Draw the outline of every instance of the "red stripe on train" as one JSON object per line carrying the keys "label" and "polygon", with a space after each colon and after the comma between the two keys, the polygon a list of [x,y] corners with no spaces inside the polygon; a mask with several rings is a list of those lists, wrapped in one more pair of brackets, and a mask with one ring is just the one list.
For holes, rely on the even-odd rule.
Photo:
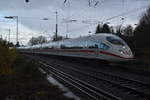
{"label": "red stripe on train", "polygon": [[117,55],[109,52],[101,51],[100,52],[100,53],[107,55],[116,57],[124,59],[134,59],[132,58],[128,58]]}
{"label": "red stripe on train", "polygon": [[88,52],[92,53],[96,51],[94,50],[32,50],[35,52]]}
{"label": "red stripe on train", "polygon": [[[32,50],[35,52],[84,52],[89,53],[87,52],[93,53],[96,51],[94,50],[52,50],[48,49],[50,50]],[[124,59],[134,59],[132,58],[128,58],[117,55],[109,52],[104,51],[100,51],[99,53],[107,55],[116,57]]]}

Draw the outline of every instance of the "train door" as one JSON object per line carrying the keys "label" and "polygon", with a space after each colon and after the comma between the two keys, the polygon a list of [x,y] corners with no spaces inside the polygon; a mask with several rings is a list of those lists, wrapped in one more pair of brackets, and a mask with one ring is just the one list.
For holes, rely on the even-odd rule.
{"label": "train door", "polygon": [[87,46],[87,48],[91,51],[89,52],[88,53],[88,57],[92,58],[96,58],[94,57],[98,55],[98,51],[99,45],[97,42],[92,41],[88,41]]}
{"label": "train door", "polygon": [[95,55],[98,56],[99,52],[99,50],[100,44],[96,42],[95,43]]}

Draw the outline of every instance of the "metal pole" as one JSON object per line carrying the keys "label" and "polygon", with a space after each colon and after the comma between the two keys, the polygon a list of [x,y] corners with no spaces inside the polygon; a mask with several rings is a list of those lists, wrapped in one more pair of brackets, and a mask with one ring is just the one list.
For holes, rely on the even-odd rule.
{"label": "metal pole", "polygon": [[16,33],[16,44],[18,44],[18,16],[16,16],[16,21],[17,19],[16,23],[17,21]]}
{"label": "metal pole", "polygon": [[57,41],[57,36],[58,32],[57,34],[58,30],[58,15],[57,17],[58,12],[56,10],[56,34],[55,32],[56,39]]}
{"label": "metal pole", "polygon": [[10,42],[10,29],[8,30],[9,32],[9,44]]}
{"label": "metal pole", "polygon": [[3,36],[1,34],[0,37],[1,41],[3,38]]}

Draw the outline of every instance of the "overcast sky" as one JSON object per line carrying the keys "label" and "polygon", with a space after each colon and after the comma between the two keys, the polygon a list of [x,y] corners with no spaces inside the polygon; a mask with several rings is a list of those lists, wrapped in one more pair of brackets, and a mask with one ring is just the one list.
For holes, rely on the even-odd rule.
{"label": "overcast sky", "polygon": [[[25,0],[1,0],[0,5],[0,35],[3,35],[3,38],[8,38],[8,30],[10,27],[11,31],[11,41],[15,43],[16,27],[16,19],[5,19],[2,17],[7,16],[18,16],[19,18],[19,37],[20,43],[25,44],[28,42],[29,38],[33,37],[32,36],[36,37],[40,35],[47,36],[45,37],[50,38],[53,34],[54,36],[55,28],[55,12],[58,11],[58,34],[64,36],[68,35],[70,37],[77,37],[86,35],[91,34],[94,32],[96,27],[98,23],[102,22],[104,23],[109,22],[111,26],[112,25],[114,26],[123,24],[124,26],[130,24],[134,25],[138,23],[138,21],[142,14],[146,9],[146,7],[150,6],[150,0],[90,0],[91,2],[89,7],[89,0],[29,0],[29,3],[26,3]],[[133,10],[133,12],[128,14],[123,15],[115,18],[111,20],[105,20],[115,16],[130,11]],[[68,21],[66,20],[75,20],[75,21],[67,23]],[[123,21],[121,20],[122,17],[126,19]],[[43,20],[43,18],[48,18],[48,20]],[[91,33],[88,32],[91,31]]]}

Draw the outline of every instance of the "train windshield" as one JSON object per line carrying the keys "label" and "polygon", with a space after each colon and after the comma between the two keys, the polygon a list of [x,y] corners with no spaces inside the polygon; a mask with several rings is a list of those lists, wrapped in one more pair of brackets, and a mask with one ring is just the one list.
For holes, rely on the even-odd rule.
{"label": "train windshield", "polygon": [[123,41],[120,39],[114,38],[116,37],[109,36],[105,38],[107,39],[106,40],[113,44],[118,45],[124,45]]}

